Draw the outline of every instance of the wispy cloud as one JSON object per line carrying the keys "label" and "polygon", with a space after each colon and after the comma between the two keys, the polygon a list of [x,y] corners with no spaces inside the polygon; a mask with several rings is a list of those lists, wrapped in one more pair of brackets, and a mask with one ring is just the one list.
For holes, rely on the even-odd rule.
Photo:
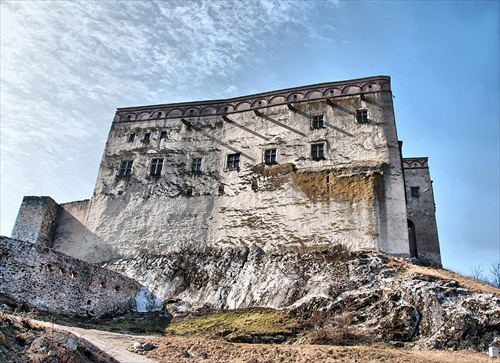
{"label": "wispy cloud", "polygon": [[[89,168],[97,169],[100,152],[90,148],[103,144],[115,108],[128,105],[182,101],[190,99],[224,97],[237,90],[232,78],[241,68],[262,60],[283,35],[296,36],[302,31],[309,33],[308,13],[317,7],[317,3],[308,1],[206,1],[1,1],[1,120],[2,224],[11,224],[21,195],[33,193],[57,194],[61,198],[70,198],[83,192],[75,190]],[[76,187],[61,191],[61,178],[69,179]],[[336,6],[335,2],[321,2],[322,6]],[[6,215],[11,220],[4,222]]]}

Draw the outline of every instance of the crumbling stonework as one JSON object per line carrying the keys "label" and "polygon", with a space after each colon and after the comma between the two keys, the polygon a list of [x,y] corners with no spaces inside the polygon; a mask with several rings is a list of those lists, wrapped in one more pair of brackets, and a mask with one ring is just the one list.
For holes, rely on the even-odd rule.
{"label": "crumbling stonework", "polygon": [[44,245],[48,247],[52,247],[53,237],[53,231],[55,227],[59,211],[59,206],[52,198],[45,196],[40,197],[32,196],[25,196],[21,206],[12,233],[12,238],[14,238],[37,244]]}
{"label": "crumbling stonework", "polygon": [[76,315],[93,317],[97,317],[107,314],[117,314],[134,311],[139,307],[141,311],[156,310],[162,307],[161,302],[139,283],[118,273],[78,260],[53,250],[42,245],[29,243],[0,236],[0,293],[14,300],[31,307],[60,314]]}

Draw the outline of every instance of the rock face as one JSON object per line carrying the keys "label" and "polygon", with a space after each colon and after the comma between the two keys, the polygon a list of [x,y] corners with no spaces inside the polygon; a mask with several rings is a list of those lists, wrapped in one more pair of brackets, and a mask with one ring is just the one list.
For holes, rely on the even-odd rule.
{"label": "rock face", "polygon": [[330,317],[349,314],[351,323],[355,328],[366,331],[396,345],[415,346],[429,348],[447,348],[460,349],[473,347],[485,350],[496,336],[500,336],[500,294],[474,293],[462,287],[455,281],[405,272],[411,265],[378,252],[365,250],[354,252],[347,252],[340,248],[317,251],[288,251],[268,253],[257,247],[225,250],[210,248],[181,250],[160,256],[143,255],[136,258],[116,261],[105,266],[133,278],[146,285],[158,296],[164,300],[169,310],[175,314],[204,307],[230,309],[256,306],[276,308],[289,308],[292,314],[307,318],[319,312]]}

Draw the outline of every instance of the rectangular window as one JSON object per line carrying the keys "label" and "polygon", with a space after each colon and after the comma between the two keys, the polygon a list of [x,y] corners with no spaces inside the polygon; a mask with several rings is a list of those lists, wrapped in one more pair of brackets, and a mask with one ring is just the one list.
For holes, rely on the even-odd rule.
{"label": "rectangular window", "polygon": [[142,141],[145,142],[149,142],[150,140],[151,134],[152,133],[149,132],[145,133]]}
{"label": "rectangular window", "polygon": [[324,143],[319,143],[321,144],[312,144],[311,147],[311,155],[313,160],[319,160],[324,159]]}
{"label": "rectangular window", "polygon": [[265,164],[271,165],[269,164],[275,164],[277,160],[276,157],[276,149],[267,149],[269,150],[265,150]]}
{"label": "rectangular window", "polygon": [[193,195],[193,189],[192,187],[188,187],[186,191],[186,196],[188,197],[192,197]]}
{"label": "rectangular window", "polygon": [[161,175],[163,164],[164,159],[153,159],[152,162],[150,171],[150,175],[154,175],[156,176]]}
{"label": "rectangular window", "polygon": [[118,174],[120,176],[128,176],[131,174],[133,161],[122,161],[120,165],[119,171]]}
{"label": "rectangular window", "polygon": [[322,114],[318,115],[313,115],[312,118],[311,125],[312,129],[320,129],[324,127],[324,115]]}
{"label": "rectangular window", "polygon": [[136,134],[134,133],[130,133],[129,135],[128,133],[127,142],[134,142]]}
{"label": "rectangular window", "polygon": [[219,195],[224,195],[224,185],[222,184],[220,184],[218,188],[218,191]]}
{"label": "rectangular window", "polygon": [[226,165],[228,169],[235,169],[239,168],[240,164],[240,153],[235,153],[237,154],[229,154],[227,157],[227,163]]}
{"label": "rectangular window", "polygon": [[420,196],[420,188],[418,187],[411,187],[411,196],[415,198],[419,198]]}
{"label": "rectangular window", "polygon": [[192,164],[191,171],[194,172],[200,173],[201,172],[201,168],[202,160],[201,158],[194,158],[192,162]]}
{"label": "rectangular window", "polygon": [[356,119],[358,123],[367,123],[368,121],[368,110],[364,109],[359,109],[361,110],[356,110]]}
{"label": "rectangular window", "polygon": [[167,137],[167,131],[161,131],[160,135],[160,139],[166,139]]}

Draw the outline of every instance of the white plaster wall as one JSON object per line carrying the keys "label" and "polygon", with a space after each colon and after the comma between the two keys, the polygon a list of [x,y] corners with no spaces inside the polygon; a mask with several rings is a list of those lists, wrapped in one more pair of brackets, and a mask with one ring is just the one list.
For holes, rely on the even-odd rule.
{"label": "white plaster wall", "polygon": [[[328,105],[325,100],[294,104],[298,111],[293,113],[285,105],[259,109],[263,116],[258,116],[252,111],[227,115],[230,121],[224,121],[219,115],[186,119],[192,124],[191,131],[178,119],[138,121],[113,124],[99,172],[82,247],[70,254],[94,263],[121,257],[128,257],[141,253],[163,253],[175,246],[215,244],[224,246],[257,245],[266,250],[285,247],[299,247],[342,243],[352,248],[369,247],[396,254],[409,254],[403,182],[390,92],[367,94],[364,101],[358,95],[336,99],[334,105]],[[383,171],[383,182],[377,184],[373,199],[312,198],[294,183],[294,174],[322,172],[338,176],[365,179]],[[277,148],[279,165],[293,164],[296,171],[280,175],[278,184],[255,170],[262,164],[264,149]],[[310,145],[317,142],[326,142],[325,159],[320,161],[310,160]],[[148,176],[152,158],[165,158],[162,178]],[[225,170],[226,155],[241,151],[241,166],[239,170]],[[131,177],[117,177],[118,167],[122,160],[135,160]],[[310,114],[325,113],[325,129],[311,130]],[[359,108],[368,108],[370,122],[365,125],[355,122],[355,110]],[[193,157],[203,157],[202,175],[194,175],[189,172]],[[126,141],[130,131],[138,134],[133,144]],[[141,141],[145,132],[151,132],[151,140],[146,143]],[[168,139],[159,140],[160,131],[167,131]],[[193,187],[193,197],[184,196],[188,187]],[[218,187],[224,184],[224,196],[219,196]],[[251,190],[253,180],[257,180],[258,191]],[[65,251],[63,242],[58,249]]]}

